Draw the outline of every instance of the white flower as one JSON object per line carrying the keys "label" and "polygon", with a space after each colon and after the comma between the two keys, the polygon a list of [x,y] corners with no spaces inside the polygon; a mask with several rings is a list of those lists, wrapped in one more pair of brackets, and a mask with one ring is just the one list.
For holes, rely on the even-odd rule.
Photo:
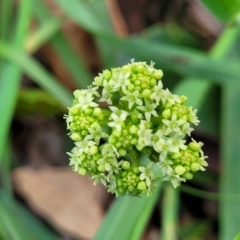
{"label": "white flower", "polygon": [[132,108],[134,104],[141,105],[143,104],[142,100],[138,97],[140,96],[139,91],[135,90],[136,91],[132,92],[125,90],[124,92],[125,96],[122,97],[121,100],[126,101],[128,101],[128,106],[130,110]]}
{"label": "white flower", "polygon": [[103,166],[106,171],[111,172],[115,172],[118,167],[118,163],[116,157],[113,155],[102,155],[104,156],[97,161],[98,164]]}
{"label": "white flower", "polygon": [[109,104],[112,104],[112,99],[111,101],[112,95],[112,93],[116,91],[117,91],[114,86],[115,86],[115,81],[112,79],[111,78],[108,82],[108,80],[104,80],[102,94],[101,100],[100,98],[99,101],[105,101]]}
{"label": "white flower", "polygon": [[124,73],[121,72],[116,79],[116,81],[115,88],[118,89],[122,88],[122,90],[126,89],[126,87],[129,83],[130,82],[129,80],[130,72]]}
{"label": "white flower", "polygon": [[75,142],[76,147],[77,145],[78,151],[80,154],[84,153],[89,154],[89,149],[92,145],[93,146],[97,144],[93,141],[89,140],[91,137],[92,136],[86,136],[83,141]]}
{"label": "white flower", "polygon": [[160,139],[159,139],[157,147],[155,150],[160,153],[159,158],[160,161],[164,161],[169,151],[170,152],[178,152],[178,148],[177,147],[173,145],[173,139],[169,138],[170,139],[165,140],[162,138]]}
{"label": "white flower", "polygon": [[114,155],[115,157],[115,153],[118,158],[119,154],[117,150],[112,144],[108,143],[109,144],[105,144],[102,150],[102,154],[105,155]]}
{"label": "white flower", "polygon": [[192,107],[189,108],[190,111],[189,116],[190,120],[193,124],[197,125],[201,122],[197,119],[199,118],[196,116],[197,109],[193,110],[192,111]]}
{"label": "white flower", "polygon": [[154,91],[151,95],[151,99],[155,100],[158,105],[161,99],[163,88],[162,90],[163,85],[161,80],[159,80],[158,83],[159,84],[154,87]]}
{"label": "white flower", "polygon": [[139,137],[138,142],[138,146],[137,146],[139,150],[146,146],[150,146],[151,144],[152,130],[146,127],[147,123],[146,121],[142,120],[141,121],[141,122],[139,126],[139,129],[137,133],[138,137]]}
{"label": "white flower", "polygon": [[115,109],[115,112],[117,112],[117,114],[113,113],[110,115],[110,119],[114,120],[113,121],[108,123],[108,127],[109,126],[113,128],[115,128],[118,130],[116,131],[121,131],[123,124],[124,126],[124,120],[125,122],[126,118],[129,114],[129,113],[123,110],[119,110],[118,113]]}
{"label": "white flower", "polygon": [[140,175],[140,179],[141,181],[145,180],[146,182],[147,187],[150,187],[152,183],[153,178],[154,180],[155,175],[152,170],[152,164],[150,163],[147,167],[141,166],[138,168],[141,173]]}
{"label": "white flower", "polygon": [[179,149],[185,150],[187,147],[185,144],[186,140],[183,139],[178,137],[173,137],[173,139],[172,143],[175,148],[176,146],[176,149],[178,149],[179,152]]}
{"label": "white flower", "polygon": [[89,128],[88,130],[90,134],[89,137],[89,139],[94,139],[94,140],[96,143],[98,145],[101,138],[105,138],[108,137],[108,134],[107,134],[103,132],[101,127],[99,127],[101,126],[97,127],[93,129],[94,128]]}
{"label": "white flower", "polygon": [[172,167],[171,166],[173,163],[174,162],[168,159],[163,160],[165,161],[161,161],[155,164],[161,169],[161,170],[163,174],[163,176],[171,175],[174,172]]}
{"label": "white flower", "polygon": [[151,115],[156,116],[154,117],[158,117],[158,115],[156,111],[155,110],[155,109],[158,105],[154,103],[150,103],[149,101],[145,100],[145,106],[138,106],[137,108],[145,113],[145,117],[147,121],[150,121]]}
{"label": "white flower", "polygon": [[77,107],[81,107],[84,110],[88,108],[89,107],[98,107],[98,104],[92,101],[95,99],[90,95],[85,95],[85,97],[79,97],[78,100],[78,104],[76,104]]}
{"label": "white flower", "polygon": [[107,184],[107,183],[109,180],[105,174],[103,173],[98,173],[97,175],[93,175],[92,178],[94,181],[93,185],[94,184],[95,185],[99,182],[101,182],[105,187]]}
{"label": "white flower", "polygon": [[[181,100],[179,96],[174,94],[169,94],[167,100],[169,103],[174,104],[177,102],[177,103],[181,103]],[[167,89],[166,91],[170,92],[169,93],[171,92]]]}
{"label": "white flower", "polygon": [[190,127],[190,124],[186,122],[186,123],[183,124],[181,128],[181,131],[183,135],[186,135],[186,133],[189,137],[191,133],[194,129]]}
{"label": "white flower", "polygon": [[88,89],[80,90],[82,91],[87,95],[93,97],[91,96],[95,96],[99,97],[100,96],[98,92],[97,93],[98,87],[96,87],[88,86]]}
{"label": "white flower", "polygon": [[163,177],[163,181],[171,181],[172,185],[173,183],[174,188],[178,187],[178,185],[179,187],[181,182],[185,182],[186,181],[185,179],[180,177],[180,176],[176,174],[172,174],[170,175],[169,175],[164,178]]}
{"label": "white flower", "polygon": [[173,114],[171,118],[171,120],[163,119],[162,121],[167,128],[165,132],[166,136],[167,135],[173,132],[179,133],[180,132],[181,132],[180,126],[182,126],[186,121],[182,119],[179,119],[178,121],[176,114]]}
{"label": "white flower", "polygon": [[67,125],[67,129],[70,129],[70,123],[73,122],[73,117],[69,115],[65,115],[64,117],[66,120]]}
{"label": "white flower", "polygon": [[81,159],[80,158],[81,154],[75,146],[72,150],[72,152],[67,152],[67,153],[70,157],[70,161],[69,165],[72,166],[73,166],[73,170],[76,171],[78,171],[78,168],[81,163]]}
{"label": "white flower", "polygon": [[113,111],[112,112],[110,116],[110,119],[112,119],[116,116],[118,116],[118,117],[123,119],[124,121],[129,114],[127,111],[120,109],[118,109],[118,108],[114,106],[110,106],[109,109]]}

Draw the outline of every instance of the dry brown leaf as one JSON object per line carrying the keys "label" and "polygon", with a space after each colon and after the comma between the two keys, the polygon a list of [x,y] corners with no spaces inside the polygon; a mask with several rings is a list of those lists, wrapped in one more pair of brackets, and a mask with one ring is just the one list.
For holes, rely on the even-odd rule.
{"label": "dry brown leaf", "polygon": [[21,195],[35,212],[52,224],[58,231],[64,235],[87,239],[91,239],[100,225],[104,215],[104,203],[105,205],[109,196],[102,185],[98,185],[94,186],[91,180],[78,174],[73,172],[69,167],[52,167],[42,168],[37,170],[29,167],[22,167],[15,170],[12,175],[15,189],[17,193]]}

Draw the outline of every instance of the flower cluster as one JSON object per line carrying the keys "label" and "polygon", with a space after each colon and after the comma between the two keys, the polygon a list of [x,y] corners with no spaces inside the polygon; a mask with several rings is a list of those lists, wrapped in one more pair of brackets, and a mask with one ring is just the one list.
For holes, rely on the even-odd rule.
{"label": "flower cluster", "polygon": [[[186,135],[190,136],[193,129],[191,125],[198,125],[199,121],[196,115],[196,111],[185,105],[187,97],[172,94],[168,89],[164,89],[161,79],[163,75],[162,70],[155,69],[153,62],[149,65],[144,62],[133,62],[122,67],[104,71],[95,78],[92,86],[87,89],[75,91],[73,104],[66,116],[67,125],[71,139],[75,142],[75,146],[69,154],[70,158],[70,164],[74,170],[83,175],[88,174],[94,179],[95,183],[100,182],[105,185],[109,192],[115,193],[117,196],[126,195],[138,196],[151,194],[156,184],[158,178],[152,169],[154,165],[161,169],[163,180],[171,182],[175,188],[182,182],[193,178],[194,171],[205,170],[207,163],[201,148],[203,144],[193,140],[187,145],[185,139]],[[142,163],[142,156],[146,156],[151,161],[147,166]],[[109,106],[105,110],[99,106],[103,102]]]}

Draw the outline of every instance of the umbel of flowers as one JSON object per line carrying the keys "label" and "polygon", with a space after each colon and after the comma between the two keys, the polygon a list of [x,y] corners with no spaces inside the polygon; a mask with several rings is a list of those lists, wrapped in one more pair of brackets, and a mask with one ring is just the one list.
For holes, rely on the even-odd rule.
{"label": "umbel of flowers", "polygon": [[[70,138],[74,141],[75,146],[69,154],[71,167],[81,175],[89,174],[95,183],[100,182],[106,187],[109,192],[114,193],[118,196],[125,195],[139,196],[151,194],[159,178],[152,170],[154,164],[162,170],[162,180],[171,182],[175,188],[182,182],[192,179],[195,172],[204,170],[207,165],[202,149],[202,143],[193,140],[186,145],[185,137],[190,135],[193,129],[191,125],[198,125],[199,121],[196,115],[197,111],[185,105],[187,97],[172,94],[168,89],[164,89],[161,79],[163,75],[162,70],[154,69],[154,62],[149,65],[144,62],[132,62],[126,65],[109,70],[105,70],[94,79],[93,84],[86,89],[74,91],[74,98],[73,103],[66,118]],[[146,166],[141,162],[142,156],[146,156],[151,163]],[[100,108],[100,102],[105,102],[106,108]]]}

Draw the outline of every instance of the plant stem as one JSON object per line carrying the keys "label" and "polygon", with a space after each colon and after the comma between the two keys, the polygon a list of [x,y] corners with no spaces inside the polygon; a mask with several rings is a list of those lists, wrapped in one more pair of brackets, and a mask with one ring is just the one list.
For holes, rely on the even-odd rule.
{"label": "plant stem", "polygon": [[178,206],[178,190],[173,188],[173,186],[169,184],[166,184],[164,190],[164,197],[162,205],[162,229],[161,240],[173,240],[177,239],[176,231]]}

